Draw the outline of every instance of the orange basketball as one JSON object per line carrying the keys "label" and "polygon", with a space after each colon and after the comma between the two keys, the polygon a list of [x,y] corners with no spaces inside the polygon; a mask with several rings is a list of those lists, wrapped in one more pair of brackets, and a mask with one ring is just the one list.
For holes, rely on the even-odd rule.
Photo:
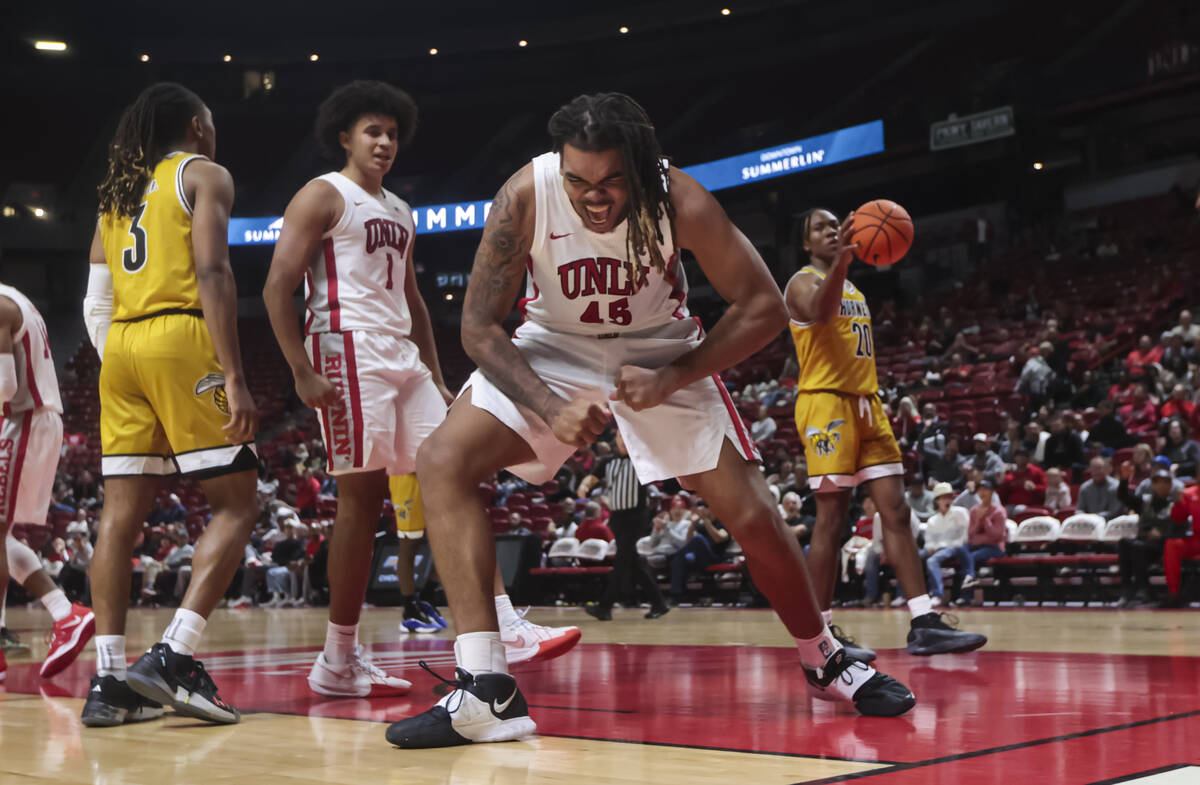
{"label": "orange basketball", "polygon": [[911,246],[914,234],[912,219],[903,207],[888,199],[877,199],[863,205],[854,212],[852,241],[858,244],[856,255],[866,263],[876,266],[889,266],[899,261],[907,252]]}

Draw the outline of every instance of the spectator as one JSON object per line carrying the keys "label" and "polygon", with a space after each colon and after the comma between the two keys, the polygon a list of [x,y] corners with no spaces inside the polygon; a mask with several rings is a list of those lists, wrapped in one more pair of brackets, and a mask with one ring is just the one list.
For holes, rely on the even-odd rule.
{"label": "spectator", "polygon": [[996,332],[997,342],[987,356],[987,360],[998,361],[1010,360],[1019,347],[1019,342],[1013,339],[1009,331],[1005,328],[1001,328]]}
{"label": "spectator", "polygon": [[152,526],[164,525],[186,522],[187,513],[178,495],[171,492],[166,498],[161,500],[159,508],[152,511],[147,518],[147,522]]}
{"label": "spectator", "polygon": [[766,480],[769,486],[774,486],[782,494],[798,489],[803,487],[803,479],[798,474],[794,463],[790,460],[785,460],[780,464],[778,472],[767,477]]}
{"label": "spectator", "polygon": [[[1005,431],[997,441],[996,449],[1002,460],[1006,463],[1015,463],[1015,455],[1018,450],[1022,450],[1023,430],[1019,420],[1013,417],[1009,417],[1006,422]],[[1028,456],[1028,449],[1024,452]]]}
{"label": "spectator", "polygon": [[900,399],[898,406],[898,412],[892,423],[893,431],[902,450],[907,450],[920,443],[922,431],[922,419],[917,412],[916,405],[911,397],[905,396]]}
{"label": "spectator", "polygon": [[1138,435],[1149,433],[1156,429],[1158,422],[1158,411],[1154,401],[1149,395],[1145,384],[1140,383],[1135,386],[1131,400],[1119,409],[1119,413],[1127,431],[1131,434]]}
{"label": "spectator", "polygon": [[1091,460],[1089,468],[1090,478],[1082,484],[1079,490],[1077,508],[1078,512],[1101,515],[1106,521],[1120,515],[1126,510],[1118,495],[1120,482],[1111,475],[1109,462],[1100,456]]}
{"label": "spectator", "polygon": [[1118,379],[1109,389],[1107,396],[1118,407],[1123,406],[1131,400],[1135,386],[1129,373],[1127,368],[1122,370]]}
{"label": "spectator", "polygon": [[1001,498],[1011,513],[1021,512],[1025,507],[1041,506],[1045,500],[1045,495],[1047,484],[1047,473],[1034,464],[1030,463],[1028,451],[1019,447],[1014,456],[1014,469],[1006,474],[998,489]]}
{"label": "spectator", "polygon": [[930,596],[936,600],[942,599],[944,595],[942,568],[944,561],[955,559],[960,571],[971,578],[963,581],[963,588],[970,588],[974,581],[974,569],[972,557],[966,547],[970,522],[969,513],[961,507],[952,506],[953,490],[948,483],[939,483],[933,490],[936,510],[927,522],[925,533],[925,549],[929,554],[925,561],[929,582]]}
{"label": "spectator", "polygon": [[[882,539],[883,526],[881,517],[876,510],[873,500],[868,496],[863,502],[864,519],[860,520],[855,530],[859,541],[865,536],[871,537],[863,549],[846,547],[843,552],[847,554],[853,553],[856,566],[863,574],[864,596],[868,603],[877,604],[880,599],[880,589],[879,582],[882,566],[890,563],[890,559],[884,547]],[[910,528],[915,541],[920,535],[920,522],[916,515],[910,512]],[[896,608],[906,603],[902,589],[898,587],[897,596],[892,603]],[[846,546],[851,546],[857,541],[853,536]]]}
{"label": "spectator", "polygon": [[1084,410],[1099,406],[1101,402],[1105,400],[1105,392],[1103,387],[1097,380],[1095,373],[1091,370],[1084,370],[1080,383],[1076,388],[1070,402],[1071,407],[1078,410]]}
{"label": "spectator", "polygon": [[1168,387],[1187,378],[1189,372],[1188,361],[1185,355],[1182,336],[1172,333],[1164,333],[1162,342],[1164,347],[1162,356],[1159,362],[1162,370],[1158,380],[1164,390]]}
{"label": "spectator", "polygon": [[190,581],[191,573],[191,562],[194,555],[194,547],[191,543],[186,529],[180,529],[176,528],[171,531],[170,539],[173,545],[162,562],[165,572],[158,577],[166,580],[164,585],[171,590],[176,604],[180,603]]}
{"label": "spectator", "polygon": [[41,560],[43,569],[54,579],[59,579],[62,570],[71,557],[70,552],[67,548],[65,540],[60,537],[54,537],[50,542]]}
{"label": "spectator", "polygon": [[[504,534],[520,536],[527,536],[534,533],[527,527],[520,513],[515,511],[509,514],[508,523],[508,529]],[[581,531],[583,527],[582,523],[579,528]],[[580,537],[581,540],[587,537]]]}
{"label": "spectator", "polygon": [[1168,593],[1162,602],[1163,607],[1180,607],[1185,604],[1180,594],[1180,581],[1183,559],[1193,559],[1200,558],[1200,469],[1195,474],[1196,483],[1182,493],[1171,509],[1172,520],[1177,524],[1184,526],[1191,525],[1191,535],[1185,538],[1172,538],[1165,541],[1163,560]]}
{"label": "spectator", "polygon": [[1115,411],[1115,405],[1112,400],[1106,399],[1097,404],[1096,411],[1099,417],[1089,432],[1088,443],[1116,450],[1130,445],[1133,441]]}
{"label": "spectator", "polygon": [[1183,341],[1188,344],[1192,344],[1200,339],[1200,325],[1192,323],[1192,314],[1190,310],[1185,309],[1180,312],[1177,325],[1170,330],[1172,334],[1180,336]]}
{"label": "spectator", "polygon": [[802,548],[807,547],[811,539],[811,529],[815,520],[801,514],[802,500],[799,494],[795,492],[789,492],[783,495],[780,507],[782,517],[792,533],[797,539]]}
{"label": "spectator", "polygon": [[1096,257],[1103,260],[1117,257],[1120,253],[1119,247],[1113,238],[1107,234],[1098,245],[1095,251]]}
{"label": "spectator", "polygon": [[1195,475],[1197,467],[1200,463],[1200,444],[1190,438],[1189,427],[1183,419],[1171,419],[1167,424],[1165,432],[1165,441],[1160,450],[1160,454],[1166,457],[1170,462],[1173,474],[1178,477],[1190,477]]}
{"label": "spectator", "polygon": [[927,452],[925,456],[925,466],[927,475],[936,482],[947,482],[960,487],[964,481],[963,473],[960,467],[959,444],[957,438],[950,438],[946,442],[943,450],[939,452]]}
{"label": "spectator", "polygon": [[964,489],[954,500],[953,505],[962,507],[968,510],[972,509],[981,503],[981,498],[978,494],[978,489],[979,485],[982,481],[982,475],[977,469],[971,468],[967,470],[967,480]]}
{"label": "spectator", "polygon": [[588,502],[585,506],[583,519],[576,530],[576,538],[582,542],[587,539],[600,539],[610,543],[613,539],[613,534],[603,519],[601,505],[595,502]]}
{"label": "spectator", "polygon": [[760,406],[758,412],[758,417],[755,422],[751,425],[751,436],[756,443],[764,442],[770,439],[775,433],[777,429],[777,425],[774,420],[769,414],[767,406]]}
{"label": "spectator", "polygon": [[79,602],[85,599],[88,593],[88,571],[90,567],[94,550],[86,534],[73,534],[67,541],[66,550],[69,556],[58,575],[59,582],[65,594],[74,602]]}
{"label": "spectator", "polygon": [[1200,337],[1194,340],[1185,344],[1183,351],[1183,357],[1191,366],[1200,365]]}
{"label": "spectator", "polygon": [[1055,375],[1053,370],[1048,361],[1053,352],[1053,345],[1048,342],[1042,342],[1036,352],[1032,352],[1021,371],[1017,387],[1017,392],[1029,396],[1032,406],[1036,408],[1048,398]]}
{"label": "spectator", "polygon": [[1051,468],[1045,472],[1046,484],[1043,505],[1055,515],[1072,505],[1070,484],[1065,483],[1060,469]]}
{"label": "spectator", "polygon": [[968,546],[974,567],[978,568],[989,560],[1003,555],[1007,540],[1006,514],[1003,506],[994,497],[994,488],[988,481],[984,480],[979,483],[977,490],[980,503],[971,509],[969,517]]}
{"label": "spectator", "polygon": [[920,442],[922,451],[939,452],[944,449],[948,438],[949,423],[941,418],[935,405],[927,402],[922,408],[922,430]]}
{"label": "spectator", "polygon": [[682,597],[687,576],[690,571],[704,568],[718,563],[731,541],[729,533],[721,523],[713,518],[708,506],[702,504],[697,506],[696,515],[699,525],[695,529],[695,533],[683,548],[672,555],[669,560],[671,578],[670,601],[671,605],[678,605]]}
{"label": "spectator", "polygon": [[1082,440],[1077,433],[1067,427],[1063,416],[1059,414],[1053,416],[1050,421],[1050,435],[1045,444],[1045,458],[1042,464],[1047,468],[1054,467],[1073,472],[1077,469],[1082,470],[1085,464],[1085,456]]}
{"label": "spectator", "polygon": [[1126,367],[1131,371],[1135,368],[1144,368],[1158,363],[1161,358],[1163,349],[1155,345],[1149,335],[1143,334],[1139,339],[1138,346],[1128,354],[1125,360]]}
{"label": "spectator", "polygon": [[661,556],[667,556],[680,550],[691,538],[694,532],[694,520],[687,508],[686,503],[682,497],[677,496],[672,499],[669,511],[661,513],[654,518],[651,539],[652,553]]}
{"label": "spectator", "polygon": [[921,521],[926,521],[933,512],[934,497],[926,486],[922,477],[918,474],[914,474],[909,480],[908,487],[904,500]]}
{"label": "spectator", "polygon": [[305,467],[297,483],[296,490],[296,507],[301,518],[314,518],[317,514],[317,502],[321,487],[320,481],[315,476],[311,469]]}
{"label": "spectator", "polygon": [[80,508],[76,513],[75,517],[68,525],[66,529],[66,533],[69,538],[72,535],[81,535],[86,538],[90,536],[90,529],[87,514],[87,510]]}
{"label": "spectator", "polygon": [[298,576],[305,563],[306,542],[297,533],[303,528],[289,519],[283,523],[283,539],[276,542],[270,554],[272,565],[266,571],[267,588],[271,595],[268,607],[283,607],[293,605],[298,598],[299,586]]}
{"label": "spectator", "polygon": [[[1131,489],[1139,487],[1142,483],[1149,480],[1153,469],[1154,454],[1148,444],[1139,443],[1134,446],[1131,458],[1132,473],[1128,475],[1128,485]],[[1126,476],[1123,465],[1120,469],[1122,477]]]}
{"label": "spectator", "polygon": [[997,453],[991,450],[989,436],[985,433],[980,432],[975,435],[973,440],[974,454],[966,460],[965,467],[978,469],[982,478],[996,485],[1002,480],[1004,473],[1004,464]]}
{"label": "spectator", "polygon": [[[1165,540],[1173,538],[1182,538],[1186,533],[1188,524],[1175,521],[1170,513],[1180,494],[1172,491],[1172,480],[1169,470],[1160,467],[1155,469],[1151,476],[1150,492],[1139,495],[1129,491],[1128,485],[1124,482],[1119,489],[1122,502],[1136,513],[1139,519],[1137,538],[1123,538],[1118,544],[1119,564],[1125,591],[1120,603],[1122,608],[1149,601],[1149,566],[1163,557]],[[1122,470],[1122,475],[1132,474],[1132,468],[1127,464]]]}
{"label": "spectator", "polygon": [[1196,404],[1189,399],[1187,388],[1182,384],[1176,384],[1172,389],[1171,396],[1160,406],[1159,417],[1163,420],[1168,420],[1176,417],[1186,421],[1192,420],[1197,409]]}
{"label": "spectator", "polygon": [[1043,465],[1045,460],[1045,445],[1051,435],[1044,430],[1038,420],[1031,420],[1025,427],[1025,434],[1021,445],[1028,451],[1031,461],[1039,465]]}

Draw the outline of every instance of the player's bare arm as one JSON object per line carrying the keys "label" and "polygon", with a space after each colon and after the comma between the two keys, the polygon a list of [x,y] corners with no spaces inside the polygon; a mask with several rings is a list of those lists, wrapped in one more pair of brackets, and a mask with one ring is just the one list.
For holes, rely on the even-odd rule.
{"label": "player's bare arm", "polygon": [[307,406],[318,409],[338,401],[336,386],[314,369],[306,351],[295,309],[294,296],[303,279],[309,263],[322,241],[323,234],[340,220],[344,202],[335,187],[322,180],[314,180],[303,187],[292,199],[285,211],[284,225],[274,251],[270,268],[263,292],[263,297],[273,331],[294,377],[297,394]]}
{"label": "player's bare arm", "polygon": [[603,430],[611,414],[602,403],[581,398],[568,400],[557,395],[540,379],[517,349],[502,324],[517,298],[525,275],[527,257],[532,246],[534,185],[532,164],[527,164],[506,182],[494,199],[474,262],[464,302],[461,336],[464,350],[493,384],[512,400],[529,408],[547,423],[561,442],[582,446],[591,443]]}
{"label": "player's bare arm", "polygon": [[786,287],[785,294],[789,315],[798,322],[827,324],[838,313],[844,284],[857,244],[848,241],[853,235],[853,212],[838,229],[838,241],[833,264],[827,272],[824,279],[807,272],[800,272],[793,276]]}
{"label": "player's bare arm", "polygon": [[236,444],[252,441],[257,430],[258,414],[248,388],[243,370],[236,326],[237,312],[237,288],[229,260],[227,238],[228,224],[234,199],[234,185],[231,175],[224,167],[206,160],[196,160],[185,169],[183,178],[185,191],[194,206],[192,221],[192,240],[198,289],[206,324],[225,378],[226,392],[230,409],[230,421],[224,428],[228,442]]}
{"label": "player's bare arm", "polygon": [[14,360],[13,349],[14,343],[13,338],[16,332],[20,330],[23,322],[21,311],[15,303],[7,297],[0,297],[0,403],[10,401],[17,391],[18,381]]}
{"label": "player's bare arm", "polygon": [[637,411],[660,404],[676,390],[734,365],[762,348],[782,330],[787,322],[787,311],[779,292],[763,260],[751,243],[733,224],[715,198],[690,176],[672,168],[670,172],[671,198],[676,210],[675,227],[677,245],[691,250],[716,291],[729,303],[729,308],[700,345],[661,369],[645,369],[625,366],[620,369],[613,399],[624,401]]}
{"label": "player's bare arm", "polygon": [[429,370],[438,389],[448,404],[453,402],[454,396],[445,383],[436,347],[431,319],[426,305],[417,286],[413,250],[415,243],[415,237],[410,241],[405,281],[405,295],[410,314],[411,324],[410,338],[417,347],[422,361]]}

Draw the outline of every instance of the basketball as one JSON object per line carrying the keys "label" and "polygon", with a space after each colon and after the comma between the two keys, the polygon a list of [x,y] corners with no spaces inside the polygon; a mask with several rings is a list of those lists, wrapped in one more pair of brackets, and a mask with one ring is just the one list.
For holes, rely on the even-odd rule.
{"label": "basketball", "polygon": [[904,208],[891,200],[877,199],[863,205],[856,210],[853,217],[854,228],[852,240],[858,244],[856,255],[863,261],[874,266],[885,267],[898,262],[907,252],[911,246],[914,234],[912,219]]}

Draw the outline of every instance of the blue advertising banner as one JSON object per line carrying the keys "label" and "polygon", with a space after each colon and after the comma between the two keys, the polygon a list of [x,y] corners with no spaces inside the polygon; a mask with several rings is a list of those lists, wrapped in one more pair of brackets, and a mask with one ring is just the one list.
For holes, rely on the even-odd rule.
{"label": "blue advertising banner", "polygon": [[[681,169],[711,191],[715,191],[831,165],[881,152],[885,149],[883,120],[879,120],[814,137]],[[492,202],[488,200],[415,207],[413,212],[417,235],[476,229],[482,229]],[[277,241],[283,221],[281,217],[231,218],[229,228],[229,245],[270,245]]]}

